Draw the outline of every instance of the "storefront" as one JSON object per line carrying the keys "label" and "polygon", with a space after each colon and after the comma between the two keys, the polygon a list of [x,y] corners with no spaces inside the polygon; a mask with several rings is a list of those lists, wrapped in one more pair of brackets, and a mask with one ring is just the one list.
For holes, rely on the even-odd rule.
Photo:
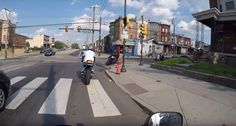
{"label": "storefront", "polygon": [[[126,40],[125,48],[125,52],[126,56],[134,56],[135,54],[135,45],[136,41],[134,40]],[[123,42],[120,40],[116,40],[118,41],[113,42],[113,46],[114,46],[113,52],[124,53],[122,52],[123,50]]]}

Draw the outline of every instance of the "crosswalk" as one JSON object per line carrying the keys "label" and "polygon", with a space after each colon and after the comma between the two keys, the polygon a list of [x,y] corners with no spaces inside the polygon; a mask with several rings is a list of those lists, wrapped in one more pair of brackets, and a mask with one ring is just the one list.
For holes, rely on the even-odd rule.
{"label": "crosswalk", "polygon": [[[67,105],[69,101],[70,93],[73,80],[74,79],[68,78],[59,78],[59,79],[56,84],[53,88],[50,93],[44,101],[39,110],[38,109],[38,114],[64,115],[66,114],[67,106]],[[98,117],[117,116],[121,115],[120,111],[118,109],[104,89],[98,79],[94,79],[90,81],[90,85],[87,85],[87,89],[92,111],[95,118]],[[24,86],[19,89],[10,95],[6,103],[6,109],[15,110],[27,99],[32,96],[32,93],[37,90],[40,86],[48,80],[48,77],[36,77]],[[16,85],[20,82],[27,78],[26,76],[16,76],[10,80],[12,86]]]}

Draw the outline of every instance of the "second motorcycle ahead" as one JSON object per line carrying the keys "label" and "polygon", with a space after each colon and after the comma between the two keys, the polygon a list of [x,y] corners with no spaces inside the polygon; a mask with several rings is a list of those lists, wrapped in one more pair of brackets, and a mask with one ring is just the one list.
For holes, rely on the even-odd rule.
{"label": "second motorcycle ahead", "polygon": [[119,58],[119,54],[115,53],[113,54],[111,54],[108,58],[107,63],[106,61],[106,65],[111,65],[116,63]]}

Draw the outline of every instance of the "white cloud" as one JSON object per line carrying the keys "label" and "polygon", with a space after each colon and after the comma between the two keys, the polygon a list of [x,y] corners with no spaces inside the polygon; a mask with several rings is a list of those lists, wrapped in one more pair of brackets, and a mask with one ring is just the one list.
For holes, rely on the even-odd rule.
{"label": "white cloud", "polygon": [[161,17],[162,19],[166,19],[171,20],[169,19],[173,18],[173,13],[170,9],[166,8],[153,8],[151,11],[154,16]]}
{"label": "white cloud", "polygon": [[62,32],[56,33],[55,32],[54,37],[58,38],[56,37],[62,37],[64,32],[60,31]]}
{"label": "white cloud", "polygon": [[76,4],[78,1],[79,0],[72,0],[70,3],[71,6]]}
{"label": "white cloud", "polygon": [[146,4],[143,4],[145,5],[141,7],[139,15],[145,15],[145,17],[155,21],[164,23],[164,22],[169,24],[170,20],[174,17],[175,17],[175,14],[180,6],[179,5],[179,0],[157,0],[153,1],[149,0],[151,1],[146,2]]}
{"label": "white cloud", "polygon": [[34,32],[37,34],[45,34],[46,31],[47,33],[47,29],[42,27]]}
{"label": "white cloud", "polygon": [[208,9],[209,9],[209,1],[203,0],[180,0],[180,4],[181,8],[188,8],[191,13],[193,13]]}
{"label": "white cloud", "polygon": [[[9,11],[4,12],[6,11],[3,9],[0,11],[0,19],[7,20],[7,18],[8,17],[11,21],[11,22],[15,23],[19,20],[17,18],[18,14],[16,12],[12,11],[11,10],[11,14]],[[6,15],[7,13],[7,17],[6,18]]]}
{"label": "white cloud", "polygon": [[114,13],[114,12],[106,10],[103,10],[102,15],[102,17],[107,17],[112,18],[117,16],[118,15]]}
{"label": "white cloud", "polygon": [[137,17],[135,16],[137,15],[130,13],[127,15],[129,18],[133,18],[133,19]]}
{"label": "white cloud", "polygon": [[196,27],[196,22],[197,21],[193,20],[189,22],[187,22],[182,20],[177,24],[177,28],[178,27],[187,32],[194,32]]}
{"label": "white cloud", "polygon": [[156,4],[161,7],[175,10],[175,9],[179,8],[179,4],[180,4],[178,0],[155,0]]}
{"label": "white cloud", "polygon": [[109,29],[109,25],[101,25],[101,29],[103,33],[108,33],[110,28]]}
{"label": "white cloud", "polygon": [[161,19],[160,21],[162,24],[166,24],[171,25],[172,28],[172,25],[170,21],[170,20]]}

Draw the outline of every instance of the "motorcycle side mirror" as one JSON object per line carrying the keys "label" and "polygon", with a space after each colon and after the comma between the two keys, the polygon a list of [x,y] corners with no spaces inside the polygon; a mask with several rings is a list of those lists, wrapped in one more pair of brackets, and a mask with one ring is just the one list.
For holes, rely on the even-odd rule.
{"label": "motorcycle side mirror", "polygon": [[148,122],[148,126],[182,126],[183,124],[183,118],[182,114],[181,114],[177,112],[159,112],[154,114],[149,118]]}

